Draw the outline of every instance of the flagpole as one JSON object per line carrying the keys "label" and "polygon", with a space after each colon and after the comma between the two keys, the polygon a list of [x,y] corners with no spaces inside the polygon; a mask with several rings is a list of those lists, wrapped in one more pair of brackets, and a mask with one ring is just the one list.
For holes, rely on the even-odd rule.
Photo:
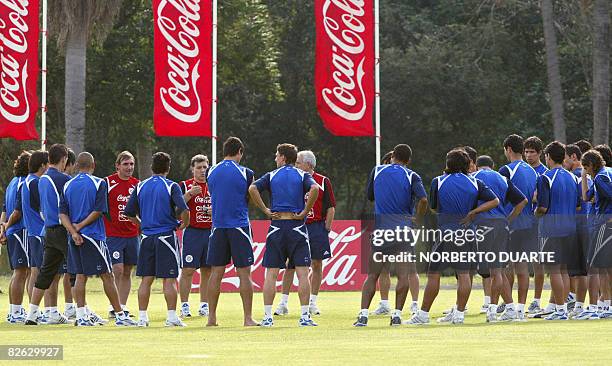
{"label": "flagpole", "polygon": [[212,26],[212,74],[212,152],[211,156],[213,166],[217,161],[217,0],[212,0],[213,11]]}
{"label": "flagpole", "polygon": [[375,125],[376,161],[376,165],[380,164],[381,156],[381,139],[380,116],[380,61],[379,38],[379,0],[374,0],[374,32],[375,54]]}
{"label": "flagpole", "polygon": [[48,34],[47,29],[47,0],[43,0],[42,7],[42,31],[41,29],[42,37],[42,57],[41,80],[41,150],[46,151],[46,118],[47,108],[46,99],[47,55],[47,38]]}

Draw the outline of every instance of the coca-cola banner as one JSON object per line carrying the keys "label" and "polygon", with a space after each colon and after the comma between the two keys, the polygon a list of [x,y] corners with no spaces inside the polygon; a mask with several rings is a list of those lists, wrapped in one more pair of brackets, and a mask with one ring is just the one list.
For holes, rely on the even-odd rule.
{"label": "coca-cola banner", "polygon": [[375,94],[374,75],[375,58],[374,50],[373,0],[315,0],[316,39],[315,87],[318,112],[326,127],[332,134],[342,136],[372,136],[374,132],[372,122],[372,113]]}
{"label": "coca-cola banner", "polygon": [[154,125],[156,134],[162,136],[211,136],[212,68],[212,0],[153,0],[154,24],[155,81],[154,90]]}
{"label": "coca-cola banner", "polygon": [[[329,235],[332,257],[323,261],[323,277],[321,291],[355,291],[360,289],[367,276],[361,272],[361,221],[355,220],[338,220],[333,222],[332,229]],[[255,291],[262,291],[264,281],[265,269],[262,265],[263,255],[265,251],[265,242],[270,222],[265,220],[251,221],[251,226],[253,234],[254,264],[252,268],[252,275]],[[226,268],[221,291],[230,292],[239,291],[239,279],[232,264]],[[199,275],[196,271],[191,291],[197,292],[199,288]],[[276,284],[279,289],[282,285],[282,269]],[[297,286],[297,278],[294,278],[294,286]]]}
{"label": "coca-cola banner", "polygon": [[39,70],[38,59],[39,27],[39,0],[0,0],[0,137],[10,137],[20,140],[39,139],[35,127],[36,113],[38,109],[37,84]]}

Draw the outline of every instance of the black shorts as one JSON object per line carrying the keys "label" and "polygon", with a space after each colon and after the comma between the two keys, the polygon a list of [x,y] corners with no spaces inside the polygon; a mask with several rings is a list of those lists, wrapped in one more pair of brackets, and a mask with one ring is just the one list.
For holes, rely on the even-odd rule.
{"label": "black shorts", "polygon": [[455,255],[463,255],[475,252],[476,246],[475,241],[466,241],[461,244],[451,241],[446,241],[442,239],[436,241],[432,246],[429,253],[430,257],[429,258],[428,272],[440,272],[451,268],[458,272],[466,272],[475,270],[478,262],[463,260],[455,260],[451,257]]}
{"label": "black shorts", "polygon": [[575,258],[579,252],[576,240],[576,234],[560,237],[546,237],[540,238],[540,252],[551,253],[553,256],[550,261],[543,263],[545,266],[558,265],[562,265],[567,267],[568,271],[576,271],[576,260]]}
{"label": "black shorts", "polygon": [[490,257],[495,259],[490,261],[485,260],[478,263],[478,273],[482,275],[488,275],[491,268],[492,269],[506,267],[507,263],[500,260],[500,253],[509,251],[508,250],[509,231],[506,220],[490,220],[478,226],[478,230],[483,230],[484,237],[482,241],[476,241],[476,251],[481,252],[491,253]]}
{"label": "black shorts", "polygon": [[588,228],[584,226],[578,226],[577,229],[575,245],[576,245],[576,249],[573,250],[574,255],[569,258],[568,268],[568,272],[570,277],[579,276],[586,276],[588,273],[588,267],[589,237]]}
{"label": "black shorts", "polygon": [[606,223],[598,226],[594,231],[591,240],[591,256],[589,262],[589,268],[599,269],[612,268],[612,223]]}
{"label": "black shorts", "polygon": [[536,224],[530,228],[526,229],[515,230],[510,232],[509,236],[508,249],[509,252],[522,254],[523,253],[532,253],[538,251],[538,228]]}
{"label": "black shorts", "polygon": [[58,250],[66,257],[68,248],[68,234],[66,229],[61,224],[56,226],[48,227],[45,228],[45,235],[44,246],[45,248],[49,247],[54,248]]}

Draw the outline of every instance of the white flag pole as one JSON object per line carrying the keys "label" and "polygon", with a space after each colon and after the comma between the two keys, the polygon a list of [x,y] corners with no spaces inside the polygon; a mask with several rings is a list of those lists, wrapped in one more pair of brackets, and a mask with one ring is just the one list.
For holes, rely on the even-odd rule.
{"label": "white flag pole", "polygon": [[217,161],[217,0],[212,0],[213,11],[212,26],[212,97],[212,152],[211,156],[213,166]]}
{"label": "white flag pole", "polygon": [[46,148],[46,114],[47,110],[46,97],[46,88],[47,66],[47,40],[48,36],[47,27],[47,0],[43,0],[42,8],[42,31],[41,29],[42,37],[42,57],[41,80],[41,149],[44,151]]}
{"label": "white flag pole", "polygon": [[380,164],[381,156],[381,139],[380,116],[380,61],[379,38],[379,0],[374,0],[374,31],[375,53],[375,127],[376,149],[376,165]]}

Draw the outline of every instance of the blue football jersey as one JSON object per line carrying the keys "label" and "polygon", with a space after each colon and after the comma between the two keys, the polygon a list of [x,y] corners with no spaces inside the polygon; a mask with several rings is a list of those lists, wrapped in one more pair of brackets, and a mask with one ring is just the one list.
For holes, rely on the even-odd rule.
{"label": "blue football jersey", "polygon": [[108,212],[107,185],[104,179],[84,173],[80,173],[64,185],[64,193],[61,200],[60,209],[61,213],[67,215],[72,223],[80,223],[93,212],[98,212],[102,213],[94,222],[84,227],[80,231],[81,235],[97,240],[106,240],[105,228],[103,219],[103,215]]}
{"label": "blue football jersey", "polygon": [[[527,197],[528,201],[532,201],[536,188],[538,175],[534,169],[528,164],[521,160],[516,160],[500,168],[499,173],[509,179],[515,187],[519,189],[524,196]],[[533,212],[533,207],[527,204],[519,216],[511,223],[510,228],[512,230],[521,230],[531,228],[536,222]],[[506,206],[507,213],[513,209],[508,205]]]}
{"label": "blue football jersey", "polygon": [[[7,220],[16,208],[18,209],[17,205],[18,203],[18,193],[22,186],[25,181],[25,177],[21,176],[12,178],[5,192],[5,199],[4,210],[3,210],[6,214]],[[23,217],[15,224],[8,228],[6,234],[10,235],[23,229],[24,228]]]}
{"label": "blue football jersey", "polygon": [[252,170],[238,164],[232,160],[224,160],[209,169],[207,181],[208,187],[211,196],[212,206],[212,225],[216,228],[239,228],[249,226],[248,207],[248,188],[252,183],[254,178],[254,174]]}
{"label": "blue football jersey", "polygon": [[285,165],[275,170],[267,173],[256,181],[254,184],[260,192],[266,191],[270,192],[270,209],[274,212],[288,212],[299,213],[304,209],[305,205],[304,196],[310,190],[311,186],[317,184],[310,174],[297,168],[292,165]]}
{"label": "blue football jersey", "polygon": [[555,168],[550,170],[538,177],[537,185],[538,195],[538,207],[542,207],[547,208],[547,212],[540,220],[539,231],[541,237],[563,237],[576,234],[576,208],[580,206],[581,200],[575,178],[573,174],[562,168]]}
{"label": "blue football jersey", "polygon": [[31,173],[27,177],[20,191],[19,198],[19,208],[22,213],[24,224],[29,236],[39,236],[44,228],[44,221],[40,211],[40,199],[38,190],[38,186],[40,178],[35,174]]}
{"label": "blue football jersey", "polygon": [[[494,170],[484,168],[478,171],[473,174],[474,177],[483,181],[493,192],[500,201],[499,205],[490,211],[478,214],[476,221],[477,223],[484,222],[488,219],[501,219],[506,220],[508,216],[512,211],[509,207],[514,207],[525,199],[525,197],[520,190],[514,186],[512,182]],[[481,200],[477,204],[479,205],[486,203]]]}
{"label": "blue football jersey", "polygon": [[[38,186],[40,202],[41,213],[44,219],[44,226],[49,227],[56,226],[61,224],[59,217],[60,205],[61,198],[63,194],[63,190],[65,183],[69,181],[71,177],[61,172],[54,168],[49,168],[45,174],[40,178]],[[39,235],[45,235],[42,231]]]}

